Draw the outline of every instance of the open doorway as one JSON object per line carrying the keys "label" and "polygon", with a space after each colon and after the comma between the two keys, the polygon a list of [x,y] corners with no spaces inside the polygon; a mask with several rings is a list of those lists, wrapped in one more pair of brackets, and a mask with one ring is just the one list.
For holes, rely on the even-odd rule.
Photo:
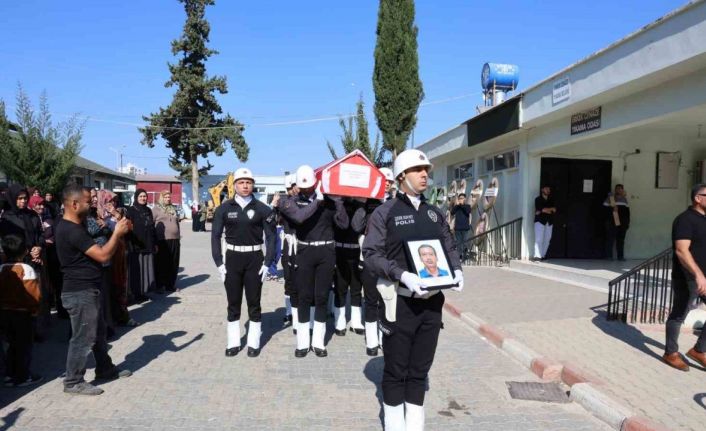
{"label": "open doorway", "polygon": [[605,221],[603,203],[611,188],[612,161],[596,160],[553,158],[541,158],[541,185],[547,184],[551,186],[557,208],[551,242],[547,254],[548,258],[577,258],[596,259],[605,257]]}

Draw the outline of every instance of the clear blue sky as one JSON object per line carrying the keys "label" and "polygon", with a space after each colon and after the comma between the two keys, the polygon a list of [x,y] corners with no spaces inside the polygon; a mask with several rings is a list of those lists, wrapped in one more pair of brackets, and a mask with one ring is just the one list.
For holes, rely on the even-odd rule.
{"label": "clear blue sky", "polygon": [[[340,130],[336,120],[273,127],[266,124],[333,116],[352,112],[359,94],[363,94],[372,127],[374,97],[371,80],[378,2],[370,0],[326,1],[219,0],[206,14],[211,24],[211,47],[221,51],[207,65],[209,74],[227,75],[230,93],[219,97],[224,110],[246,124],[245,136],[251,149],[248,165],[256,174],[279,174],[307,162],[315,167],[330,161],[326,140],[338,143]],[[173,92],[162,85],[168,78],[167,61],[173,61],[169,42],[180,34],[185,14],[177,0],[114,0],[86,1],[21,0],[0,3],[0,97],[9,105],[11,118],[18,81],[35,102],[43,89],[47,91],[55,121],[75,112],[90,117],[85,132],[83,156],[114,169],[117,156],[108,148],[123,149],[125,161],[146,167],[150,173],[168,173],[167,150],[161,142],[153,150],[142,146],[136,127],[117,123],[142,123],[141,116],[169,103]],[[480,71],[486,61],[519,64],[521,90],[685,4],[685,0],[597,0],[590,2],[542,1],[419,0],[416,5],[420,69],[427,103],[467,95],[471,96],[420,108],[415,136],[417,145],[471,117],[480,99]],[[217,175],[241,166],[230,151],[221,157],[210,157]]]}

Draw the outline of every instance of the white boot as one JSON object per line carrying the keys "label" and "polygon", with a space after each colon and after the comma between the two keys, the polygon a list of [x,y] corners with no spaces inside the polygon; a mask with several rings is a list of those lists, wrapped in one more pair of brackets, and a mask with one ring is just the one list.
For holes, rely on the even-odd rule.
{"label": "white boot", "polygon": [[310,334],[307,323],[299,323],[297,319],[296,324],[298,325],[296,339],[297,337],[297,349],[300,350],[306,349],[308,351],[310,347],[311,341]]}
{"label": "white boot", "polygon": [[292,309],[290,296],[286,295],[285,295],[284,299],[285,305],[285,310],[286,316],[288,316],[292,315]]}
{"label": "white boot", "polygon": [[241,339],[240,331],[240,327],[239,320],[232,322],[228,322],[227,327],[227,347],[228,349],[240,346],[240,337]]}
{"label": "white boot", "polygon": [[379,325],[378,328],[378,337],[379,345],[382,349],[383,345],[383,336],[382,332],[379,328]]}
{"label": "white boot", "polygon": [[347,322],[346,323],[345,307],[334,307],[334,313],[335,329],[339,331],[345,330]]}
{"label": "white boot", "polygon": [[383,404],[384,420],[384,431],[406,431],[405,424],[405,419],[404,404],[400,404],[396,406],[390,406],[386,404]]}
{"label": "white boot", "polygon": [[361,308],[360,306],[351,306],[351,328],[356,329],[363,329],[362,321]]}
{"label": "white boot", "polygon": [[312,343],[312,347],[320,349],[325,349],[324,343],[324,339],[326,330],[326,322],[321,322],[315,321],[313,328]]}
{"label": "white boot", "polygon": [[378,335],[378,331],[377,322],[365,322],[365,328],[366,348],[376,348],[379,346]]}
{"label": "white boot", "polygon": [[299,327],[298,315],[298,311],[297,307],[292,307],[291,311],[292,321],[292,326],[294,329],[298,329]]}
{"label": "white boot", "polygon": [[314,326],[315,308],[314,306],[310,307],[310,316],[309,325],[309,329],[312,330]]}
{"label": "white boot", "polygon": [[424,429],[425,416],[424,411],[424,407],[409,403],[405,403],[406,415],[405,419],[406,427],[406,431],[423,431]]}
{"label": "white boot", "polygon": [[247,339],[247,346],[254,349],[260,349],[261,327],[261,322],[256,322],[250,321],[248,330]]}

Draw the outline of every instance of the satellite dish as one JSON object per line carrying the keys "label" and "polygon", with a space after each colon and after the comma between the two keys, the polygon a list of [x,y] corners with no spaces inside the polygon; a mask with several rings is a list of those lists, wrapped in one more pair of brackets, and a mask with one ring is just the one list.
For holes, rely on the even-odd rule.
{"label": "satellite dish", "polygon": [[499,189],[499,181],[497,177],[493,177],[488,185],[483,197],[484,206],[483,208],[486,212],[493,208],[497,200]]}

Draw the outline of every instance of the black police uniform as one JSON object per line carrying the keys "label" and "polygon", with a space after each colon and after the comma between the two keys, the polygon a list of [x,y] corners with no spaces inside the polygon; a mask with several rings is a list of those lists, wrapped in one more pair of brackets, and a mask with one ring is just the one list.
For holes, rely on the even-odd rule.
{"label": "black police uniform", "polygon": [[[385,350],[382,387],[384,404],[396,407],[404,402],[423,406],[427,376],[432,364],[442,323],[441,316],[445,295],[438,290],[423,298],[415,297],[403,285],[398,288],[396,322],[389,322],[381,311],[380,320]],[[451,232],[443,213],[438,208],[427,203],[422,195],[418,210],[414,206],[407,195],[399,192],[395,198],[386,202],[375,210],[369,218],[363,250],[366,265],[376,276],[397,282],[405,271],[415,273],[413,264],[408,261],[405,250],[406,241],[439,238],[447,253],[452,271],[462,268]]]}
{"label": "black police uniform", "polygon": [[248,308],[248,315],[251,322],[261,322],[261,294],[262,282],[259,273],[264,261],[268,267],[274,261],[275,253],[275,237],[276,233],[275,214],[271,208],[253,197],[249,203],[243,208],[233,199],[226,200],[216,209],[213,220],[211,241],[212,255],[216,266],[220,266],[223,262],[223,257],[221,245],[221,237],[225,230],[225,240],[228,245],[239,247],[246,246],[263,246],[263,232],[265,237],[265,255],[260,251],[240,251],[226,250],[225,261],[226,271],[225,285],[228,303],[228,322],[239,321],[243,293],[244,289]]}
{"label": "black police uniform", "polygon": [[[358,268],[360,259],[360,246],[358,241],[359,233],[349,227],[343,230],[334,225],[334,236],[336,248],[336,268],[334,306],[339,309],[346,307],[346,296],[350,290],[351,307],[357,307],[358,313],[351,313],[352,320],[360,317],[360,309],[362,301],[360,269]],[[349,200],[345,200],[344,207],[349,219],[351,218],[360,205],[357,201]],[[361,321],[352,321],[352,329],[358,333],[362,333]]]}
{"label": "black police uniform", "polygon": [[298,294],[298,318],[300,323],[308,323],[310,319],[310,305],[313,301],[315,308],[314,320],[318,322],[326,322],[328,293],[333,282],[333,273],[335,262],[335,250],[333,229],[334,223],[338,228],[345,229],[349,226],[349,219],[341,200],[334,200],[327,196],[322,200],[317,200],[313,194],[310,198],[301,194],[280,202],[279,209],[284,216],[292,222],[292,226],[295,230],[298,243],[296,261],[295,283]]}
{"label": "black police uniform", "polygon": [[[282,244],[282,263],[284,275],[284,291],[285,297],[288,297],[292,308],[298,308],[298,296],[294,281],[294,276],[296,268],[295,259],[296,254],[292,253],[291,256],[289,250],[291,245],[286,237]],[[296,232],[288,218],[282,214],[280,210],[276,209],[280,219],[280,223],[283,229],[284,235],[296,235]],[[280,199],[281,202],[292,198],[289,196],[285,196]],[[287,315],[288,321],[291,315]]]}

